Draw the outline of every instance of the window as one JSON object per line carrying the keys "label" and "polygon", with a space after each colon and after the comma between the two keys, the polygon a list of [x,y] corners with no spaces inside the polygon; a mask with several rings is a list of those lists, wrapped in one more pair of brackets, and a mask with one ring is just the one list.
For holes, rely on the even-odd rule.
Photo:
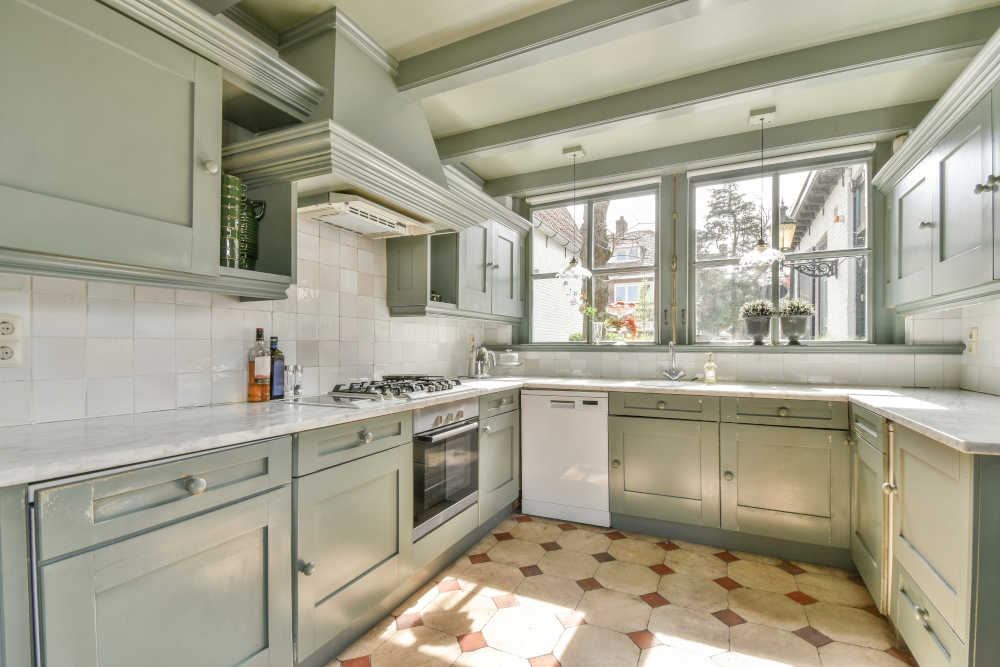
{"label": "window", "polygon": [[[798,298],[811,302],[817,311],[803,340],[830,341],[866,341],[870,338],[868,310],[870,241],[868,208],[869,166],[867,162],[815,166],[811,169],[778,172],[714,182],[697,182],[692,186],[693,224],[693,342],[729,342],[750,340],[739,317],[739,308],[745,301],[762,298],[772,301],[777,309],[781,298]],[[752,249],[761,232],[762,216],[764,240],[786,253],[780,265],[765,267],[743,267],[738,258]]]}
{"label": "window", "polygon": [[[532,303],[531,342],[656,342],[656,289],[657,194],[654,190],[580,200],[575,207],[565,204],[532,209]],[[574,258],[594,273],[591,280],[565,280],[556,276]]]}

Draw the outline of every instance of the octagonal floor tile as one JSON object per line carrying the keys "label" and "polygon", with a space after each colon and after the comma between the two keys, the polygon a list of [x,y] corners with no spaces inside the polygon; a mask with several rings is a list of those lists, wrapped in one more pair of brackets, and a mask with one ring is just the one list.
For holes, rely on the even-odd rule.
{"label": "octagonal floor tile", "polygon": [[538,544],[517,539],[513,539],[499,542],[486,553],[491,560],[516,566],[524,566],[536,564],[541,560],[545,553],[544,549]]}
{"label": "octagonal floor tile", "polygon": [[599,563],[590,555],[566,549],[555,551],[547,552],[538,564],[540,568],[544,573],[576,580],[590,578],[597,570]]}
{"label": "octagonal floor tile", "polygon": [[602,534],[588,530],[582,529],[562,532],[555,540],[562,548],[571,550],[586,554],[605,552],[609,547],[611,540]]}
{"label": "octagonal floor tile", "polygon": [[593,625],[583,625],[567,630],[553,653],[563,667],[603,667],[635,665],[640,655],[640,650],[630,638],[623,634]]}
{"label": "octagonal floor tile", "polygon": [[515,591],[515,595],[519,603],[523,605],[533,605],[545,607],[552,613],[558,614],[573,610],[581,599],[584,592],[575,580],[546,574],[526,578]]}
{"label": "octagonal floor tile", "polygon": [[795,580],[799,590],[820,601],[855,607],[865,607],[873,604],[873,600],[865,587],[845,578],[812,573],[796,575]]}
{"label": "octagonal floor tile", "polygon": [[455,576],[458,580],[463,590],[473,590],[478,594],[487,597],[493,597],[513,592],[516,587],[523,581],[524,577],[518,568],[507,564],[495,562],[487,562],[474,565],[469,565],[456,572]]}
{"label": "octagonal floor tile", "polygon": [[820,667],[819,656],[816,647],[790,632],[751,623],[745,623],[730,628],[731,648],[730,653],[720,655],[713,658],[724,667],[735,665],[793,665],[797,667]]}
{"label": "octagonal floor tile", "polygon": [[404,665],[411,667],[444,667],[452,664],[461,655],[461,650],[455,637],[426,626],[419,626],[414,628],[398,631],[377,648],[371,656],[371,667],[386,667]]}
{"label": "octagonal floor tile", "polygon": [[457,667],[530,667],[530,663],[525,659],[503,652],[487,646],[468,653],[463,653],[454,664]]}
{"label": "octagonal floor tile", "polygon": [[717,663],[713,662],[710,658],[682,650],[672,646],[662,645],[643,650],[638,663],[638,667],[718,667]]}
{"label": "octagonal floor tile", "polygon": [[488,646],[510,654],[525,658],[530,658],[551,653],[564,630],[554,614],[548,611],[535,606],[518,606],[499,610],[482,631]]}
{"label": "octagonal floor tile", "polygon": [[857,667],[861,665],[868,667],[906,667],[904,663],[886,652],[838,642],[834,642],[820,648],[819,651],[824,667]]}
{"label": "octagonal floor tile", "polygon": [[712,580],[727,576],[727,564],[711,554],[681,549],[676,549],[664,552],[664,563],[677,572],[688,575]]}
{"label": "octagonal floor tile", "polygon": [[390,637],[396,632],[395,620],[390,616],[381,621],[359,638],[339,655],[338,659],[342,661],[363,656],[370,655]]}
{"label": "octagonal floor tile", "polygon": [[492,599],[469,591],[460,590],[439,594],[422,612],[423,624],[449,634],[457,636],[480,631],[496,612],[497,608]]}
{"label": "octagonal floor tile", "polygon": [[794,631],[808,624],[805,611],[802,605],[787,597],[778,593],[750,588],[740,588],[729,592],[729,607],[738,614],[749,622],[761,624],[789,631]]}
{"label": "octagonal floor tile", "polygon": [[617,591],[604,589],[585,592],[576,609],[581,613],[587,623],[623,633],[633,632],[646,629],[651,610],[649,605],[637,597]]}
{"label": "octagonal floor tile", "polygon": [[730,628],[709,613],[672,605],[656,608],[651,614],[648,627],[659,642],[682,649],[690,653],[706,656],[711,656],[730,650]]}
{"label": "octagonal floor tile", "polygon": [[747,560],[739,560],[728,564],[728,576],[746,587],[783,594],[797,590],[795,578],[791,575],[775,566]]}
{"label": "octagonal floor tile", "polygon": [[862,609],[821,602],[805,608],[806,614],[812,626],[835,641],[844,642],[884,651],[894,645],[894,635],[887,621]]}
{"label": "octagonal floor tile", "polygon": [[517,539],[540,544],[542,543],[555,541],[563,532],[557,525],[535,521],[530,522],[520,523],[515,527],[509,532]]}
{"label": "octagonal floor tile", "polygon": [[718,611],[727,607],[728,603],[727,591],[711,580],[679,573],[662,576],[659,583],[658,592],[673,604],[698,610],[708,612]]}
{"label": "octagonal floor tile", "polygon": [[656,591],[659,583],[659,576],[647,567],[639,564],[619,561],[602,563],[593,577],[604,587],[635,595],[640,595]]}
{"label": "octagonal floor tile", "polygon": [[608,549],[608,553],[620,561],[625,561],[647,566],[662,564],[664,560],[665,552],[654,543],[629,538],[614,541]]}

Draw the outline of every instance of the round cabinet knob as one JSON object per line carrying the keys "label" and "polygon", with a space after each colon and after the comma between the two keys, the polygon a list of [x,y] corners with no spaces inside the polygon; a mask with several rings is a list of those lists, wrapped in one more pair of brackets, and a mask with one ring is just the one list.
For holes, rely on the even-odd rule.
{"label": "round cabinet knob", "polygon": [[780,407],[777,412],[778,416],[781,417],[787,417],[789,414],[789,409],[786,407]]}
{"label": "round cabinet knob", "polygon": [[302,574],[306,576],[311,576],[316,570],[316,564],[310,561],[302,564],[299,569]]}
{"label": "round cabinet knob", "polygon": [[448,413],[445,418],[445,423],[450,423],[454,421],[455,417],[454,413]]}
{"label": "round cabinet knob", "polygon": [[667,406],[667,405],[665,401],[661,401],[657,402],[656,406],[658,410],[665,410]]}
{"label": "round cabinet knob", "polygon": [[735,477],[734,473],[730,471],[726,471],[723,476],[726,481],[733,481]]}
{"label": "round cabinet knob", "polygon": [[617,459],[613,459],[611,463],[611,467],[616,469],[621,467],[621,461]]}
{"label": "round cabinet knob", "polygon": [[435,426],[437,426],[441,425],[443,421],[443,416],[439,415],[435,417],[434,422],[433,422]]}
{"label": "round cabinet knob", "polygon": [[888,482],[884,482],[881,487],[884,494],[888,496],[897,493],[898,487]]}
{"label": "round cabinet knob", "polygon": [[367,444],[372,443],[374,439],[374,435],[370,430],[364,429],[360,435],[362,440]]}
{"label": "round cabinet knob", "polygon": [[207,488],[207,482],[204,478],[194,477],[187,480],[185,487],[189,494],[194,495],[200,495],[204,493]]}
{"label": "round cabinet knob", "polygon": [[489,425],[485,425],[482,430],[484,434],[488,434],[492,432],[492,427]]}
{"label": "round cabinet knob", "polygon": [[202,162],[202,169],[209,174],[214,175],[219,173],[220,169],[218,162],[211,160],[206,160]]}
{"label": "round cabinet knob", "polygon": [[458,410],[456,414],[456,418],[459,419],[465,418],[464,417],[464,411],[462,410]]}

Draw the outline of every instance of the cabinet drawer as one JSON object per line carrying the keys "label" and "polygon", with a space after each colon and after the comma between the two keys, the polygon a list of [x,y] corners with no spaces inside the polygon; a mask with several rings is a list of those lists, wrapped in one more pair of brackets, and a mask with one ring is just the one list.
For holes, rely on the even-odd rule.
{"label": "cabinet drawer", "polygon": [[855,405],[850,405],[851,431],[855,436],[863,439],[880,452],[884,452],[884,437],[885,423],[883,418],[875,413]]}
{"label": "cabinet drawer", "polygon": [[519,390],[515,389],[480,397],[479,416],[481,421],[493,416],[505,413],[518,408]]}
{"label": "cabinet drawer", "polygon": [[291,437],[287,436],[255,444],[99,477],[37,490],[35,494],[39,556],[43,560],[117,539],[277,487],[290,481]]}
{"label": "cabinet drawer", "polygon": [[718,421],[720,405],[718,397],[704,397],[688,395],[628,392],[610,393],[609,412],[616,415],[654,417],[672,419],[684,419],[710,421]]}
{"label": "cabinet drawer", "polygon": [[813,400],[795,400],[735,397],[723,397],[722,402],[722,421],[749,424],[809,427],[832,429],[845,429],[848,425],[848,404],[844,402]]}
{"label": "cabinet drawer", "polygon": [[298,433],[295,449],[294,476],[300,476],[398,446],[412,441],[412,412],[404,412],[371,419]]}
{"label": "cabinet drawer", "polygon": [[896,581],[894,590],[893,617],[894,624],[921,667],[965,667],[968,663],[968,650],[925,594],[916,584],[903,567],[895,563]]}

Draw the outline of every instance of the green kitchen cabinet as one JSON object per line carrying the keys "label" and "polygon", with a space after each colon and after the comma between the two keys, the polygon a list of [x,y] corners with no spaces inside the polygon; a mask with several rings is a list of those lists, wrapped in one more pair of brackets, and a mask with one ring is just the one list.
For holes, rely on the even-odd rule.
{"label": "green kitchen cabinet", "polygon": [[490,417],[482,421],[479,442],[479,507],[480,525],[486,522],[504,508],[511,506],[518,496],[520,484],[520,410],[515,410]]}
{"label": "green kitchen cabinet", "polygon": [[659,520],[716,527],[720,525],[719,440],[719,423],[711,422],[614,416],[609,418],[610,496],[612,513]]}
{"label": "green kitchen cabinet", "polygon": [[936,184],[930,160],[926,157],[895,185],[887,197],[888,203],[887,217],[888,221],[886,263],[886,303],[892,305],[916,301],[931,295],[932,236],[930,232],[934,219],[933,204]]}
{"label": "green kitchen cabinet", "polygon": [[491,223],[491,232],[493,248],[492,265],[490,265],[492,288],[491,310],[493,314],[519,318],[524,314],[524,300],[522,274],[525,251],[525,234],[496,223]]}
{"label": "green kitchen cabinet", "polygon": [[219,252],[222,74],[217,66],[95,0],[0,0],[0,90],[0,123],[6,128],[0,141],[0,229],[6,249],[193,274],[219,275]]}
{"label": "green kitchen cabinet", "polygon": [[848,548],[850,540],[850,484],[849,435],[847,431],[793,427],[780,427],[723,423],[721,427],[721,525],[723,529],[819,545]]}
{"label": "green kitchen cabinet", "polygon": [[883,566],[885,559],[885,523],[886,505],[882,485],[888,466],[888,454],[879,450],[863,438],[856,437],[851,452],[851,524],[850,547],[852,559],[878,608],[884,609]]}
{"label": "green kitchen cabinet", "polygon": [[516,318],[523,317],[524,304],[521,275],[525,248],[524,234],[492,221],[461,230],[459,234],[459,279],[458,306],[462,310]]}
{"label": "green kitchen cabinet", "polygon": [[25,486],[0,488],[0,667],[26,667],[32,664],[32,636],[31,617],[30,568],[28,536],[28,512]]}
{"label": "green kitchen cabinet", "polygon": [[179,665],[286,667],[292,664],[291,545],[291,492],[288,485],[165,527],[42,564],[37,568],[41,662],[45,667],[175,667]]}
{"label": "green kitchen cabinet", "polygon": [[357,618],[381,609],[383,615],[392,610],[387,601],[400,584],[412,550],[412,444],[406,444],[307,475],[294,481],[296,529],[295,552],[297,658],[300,662],[334,639]]}

